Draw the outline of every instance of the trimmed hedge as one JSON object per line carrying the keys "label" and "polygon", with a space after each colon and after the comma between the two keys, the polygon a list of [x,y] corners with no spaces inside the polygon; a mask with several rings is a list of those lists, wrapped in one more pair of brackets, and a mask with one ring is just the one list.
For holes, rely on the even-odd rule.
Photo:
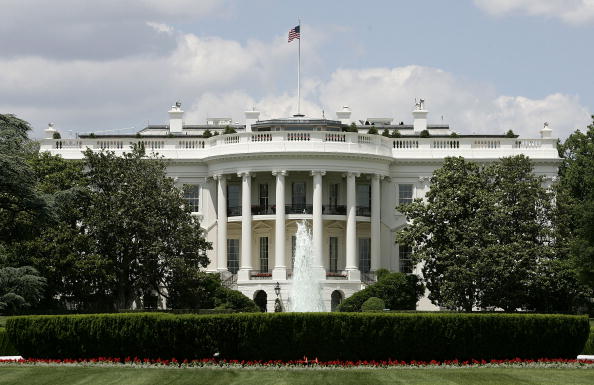
{"label": "trimmed hedge", "polygon": [[221,358],[253,360],[294,360],[304,356],[326,360],[379,360],[383,359],[414,360],[482,359],[541,358],[575,358],[582,350],[589,332],[588,318],[584,316],[520,314],[394,313],[302,313],[198,315],[146,314],[110,314],[63,316],[13,316],[6,321],[9,338],[24,357],[47,358],[137,357],[144,358],[208,358],[218,351]]}
{"label": "trimmed hedge", "polygon": [[383,300],[377,297],[369,297],[361,306],[361,311],[363,312],[376,311],[381,311],[385,308],[385,304]]}
{"label": "trimmed hedge", "polygon": [[18,354],[17,350],[15,348],[10,341],[7,333],[5,328],[0,328],[0,356],[13,356]]}
{"label": "trimmed hedge", "polygon": [[590,328],[589,336],[587,340],[583,349],[582,354],[590,355],[594,355],[594,326]]}

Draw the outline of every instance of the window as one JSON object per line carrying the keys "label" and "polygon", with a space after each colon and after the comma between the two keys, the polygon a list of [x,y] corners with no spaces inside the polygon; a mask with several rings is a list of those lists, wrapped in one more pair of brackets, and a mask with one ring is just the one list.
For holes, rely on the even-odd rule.
{"label": "window", "polygon": [[339,195],[339,189],[340,185],[338,184],[330,184],[329,189],[329,206],[332,208],[336,208],[337,205],[338,207]]}
{"label": "window", "polygon": [[296,247],[296,236],[292,236],[291,239],[291,268],[294,268],[295,257]]}
{"label": "window", "polygon": [[400,205],[412,203],[413,199],[413,185],[411,184],[399,184],[398,187],[398,204]]}
{"label": "window", "polygon": [[332,272],[337,272],[338,270],[337,262],[338,260],[338,238],[336,237],[330,237],[329,240],[329,271]]}
{"label": "window", "polygon": [[236,274],[239,269],[239,239],[227,239],[227,268],[232,274]]}
{"label": "window", "polygon": [[366,273],[370,272],[370,238],[358,238],[359,260],[359,268],[361,272]]}
{"label": "window", "polygon": [[260,237],[260,272],[263,273],[268,273],[268,237]]}
{"label": "window", "polygon": [[227,204],[228,216],[237,216],[241,215],[241,186],[238,184],[229,184],[227,187]]}
{"label": "window", "polygon": [[357,215],[362,216],[370,216],[371,189],[369,184],[357,184],[356,189],[356,197]]}
{"label": "window", "polygon": [[292,202],[293,208],[300,209],[305,209],[306,203],[306,189],[305,182],[294,182],[292,185]]}
{"label": "window", "polygon": [[186,203],[191,212],[200,212],[199,205],[199,197],[200,185],[183,185],[183,192]]}
{"label": "window", "polygon": [[268,209],[269,201],[268,184],[260,184],[259,187],[259,200],[260,212],[262,213],[266,213]]}
{"label": "window", "polygon": [[412,262],[411,258],[412,254],[412,247],[405,245],[399,245],[399,271],[405,273],[412,273]]}

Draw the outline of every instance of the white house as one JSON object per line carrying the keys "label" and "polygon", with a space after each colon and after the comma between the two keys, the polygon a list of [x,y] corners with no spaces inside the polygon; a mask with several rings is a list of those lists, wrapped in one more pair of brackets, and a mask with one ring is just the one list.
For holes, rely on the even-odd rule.
{"label": "white house", "polygon": [[[536,174],[545,176],[549,184],[556,178],[559,159],[554,138],[547,124],[540,131],[540,137],[527,139],[497,135],[453,135],[448,125],[427,124],[427,113],[422,100],[413,108],[413,124],[393,124],[391,118],[370,118],[355,123],[358,132],[343,132],[345,128],[352,127],[351,112],[347,106],[336,112],[336,120],[298,115],[289,118],[259,120],[259,111],[246,111],[244,124],[233,123],[232,118],[210,118],[205,125],[185,125],[180,102],[171,108],[169,125],[148,125],[136,135],[82,135],[76,139],[43,139],[40,150],[62,155],[65,159],[81,159],[83,149],[107,149],[120,153],[128,151],[131,144],[143,142],[148,152],[158,153],[171,161],[168,172],[180,186],[186,185],[186,198],[192,210],[200,219],[208,240],[213,244],[208,271],[222,273],[225,283],[273,309],[276,296],[274,288],[278,282],[282,301],[286,306],[291,281],[296,222],[305,219],[311,221],[315,262],[323,288],[323,298],[327,310],[375,280],[374,271],[384,268],[394,271],[412,272],[409,248],[395,244],[395,232],[407,223],[397,206],[424,196],[429,188],[430,177],[447,156],[460,156],[481,162],[488,162],[502,157],[523,154],[534,160]],[[394,138],[366,133],[373,127],[379,130],[398,131],[401,136]],[[205,130],[222,133],[226,126],[233,128],[236,133],[203,138]],[[426,298],[422,298],[416,307],[425,310],[436,309]],[[51,125],[46,131],[51,138],[56,129]]]}

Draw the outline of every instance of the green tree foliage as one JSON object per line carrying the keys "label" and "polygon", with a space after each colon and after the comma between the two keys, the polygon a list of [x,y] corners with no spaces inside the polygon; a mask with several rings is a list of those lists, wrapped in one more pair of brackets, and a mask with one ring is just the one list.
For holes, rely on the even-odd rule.
{"label": "green tree foliage", "polygon": [[223,134],[232,134],[236,133],[236,131],[232,126],[231,128],[228,124],[227,127],[226,125],[223,131]]}
{"label": "green tree foliage", "polygon": [[35,152],[35,146],[26,138],[30,127],[28,123],[12,115],[0,115],[0,243],[10,244],[25,239],[30,239],[37,235],[40,229],[47,220],[49,215],[46,202],[40,194],[35,190],[35,177],[27,161]]}
{"label": "green tree foliage", "polygon": [[430,137],[430,134],[428,130],[426,129],[424,130],[422,130],[419,135],[422,138],[426,138]]}
{"label": "green tree foliage", "polygon": [[113,307],[122,309],[129,308],[133,301],[154,290],[167,297],[163,288],[170,285],[177,273],[185,274],[188,269],[197,271],[208,264],[206,253],[211,244],[205,240],[197,219],[193,217],[185,206],[181,192],[166,175],[166,163],[160,159],[146,157],[142,146],[135,146],[131,152],[118,157],[112,152],[96,153],[90,150],[85,151],[85,165],[91,196],[91,204],[83,222],[87,234],[95,241],[93,253],[106,259],[109,270],[108,286],[113,298]]}
{"label": "green tree foliage", "polygon": [[369,128],[367,133],[370,134],[374,135],[378,135],[378,131],[376,127],[372,126]]}
{"label": "green tree foliage", "polygon": [[[447,158],[442,168],[435,171],[431,180],[431,188],[426,197],[426,202],[419,200],[398,208],[410,219],[410,225],[400,232],[397,237],[399,243],[412,245],[415,262],[423,264],[423,274],[432,302],[446,308],[470,311],[475,307],[484,308],[498,307],[510,311],[521,309],[551,310],[557,306],[553,303],[537,301],[544,296],[544,287],[556,286],[562,292],[575,283],[570,274],[563,273],[551,242],[553,235],[551,206],[552,194],[542,186],[542,180],[533,174],[531,162],[524,156],[509,157],[484,167],[460,158]],[[564,292],[565,298],[576,295],[575,291]]]}
{"label": "green tree foliage", "polygon": [[513,131],[513,129],[512,131],[511,129],[506,132],[505,137],[510,138],[515,138],[519,135],[516,135]]}
{"label": "green tree foliage", "polygon": [[383,300],[377,297],[370,297],[362,304],[361,309],[362,312],[378,311],[382,311],[385,307],[385,304]]}
{"label": "green tree foliage", "polygon": [[0,310],[4,313],[12,314],[16,313],[20,310],[30,307],[41,300],[43,293],[43,289],[45,285],[45,279],[39,276],[38,271],[29,266],[19,267],[20,268],[8,267],[0,268]]}
{"label": "green tree foliage", "polygon": [[349,126],[345,127],[343,127],[343,131],[348,132],[358,132],[358,130],[357,126],[353,121]]}
{"label": "green tree foliage", "polygon": [[388,137],[390,137],[390,133],[388,129],[386,127],[382,132],[382,136],[390,138]]}
{"label": "green tree foliage", "polygon": [[202,137],[205,138],[209,138],[213,136],[212,132],[208,129],[207,129],[203,132]]}
{"label": "green tree foliage", "polygon": [[579,275],[581,281],[594,290],[594,124],[590,124],[585,132],[578,130],[569,137],[564,143],[559,146],[559,153],[563,160],[559,170],[560,180],[557,187],[557,199],[558,219],[561,235],[560,248],[570,257]]}
{"label": "green tree foliage", "polygon": [[394,310],[414,310],[417,302],[424,292],[424,287],[416,275],[409,275],[397,272],[395,273],[383,272],[378,275],[378,281],[370,285],[366,288],[355,293],[350,297],[344,300],[338,307],[338,311],[343,312],[357,312],[362,310],[362,306],[365,301],[372,297],[377,297],[384,301],[385,307]]}

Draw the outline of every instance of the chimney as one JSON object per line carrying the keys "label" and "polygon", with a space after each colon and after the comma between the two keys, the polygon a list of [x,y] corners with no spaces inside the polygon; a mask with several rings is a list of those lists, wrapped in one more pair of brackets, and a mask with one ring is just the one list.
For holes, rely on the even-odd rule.
{"label": "chimney", "polygon": [[351,111],[349,107],[347,106],[343,106],[341,111],[337,111],[336,113],[337,119],[341,121],[342,124],[347,125],[351,124]]}
{"label": "chimney", "polygon": [[184,112],[181,108],[181,102],[178,101],[168,112],[169,114],[169,133],[181,133],[183,128],[183,116]]}
{"label": "chimney", "polygon": [[541,138],[543,139],[547,139],[552,137],[552,130],[549,126],[549,122],[545,122],[544,125],[544,127],[540,130]]}
{"label": "chimney", "polygon": [[425,108],[425,99],[419,99],[418,103],[415,98],[415,108],[412,113],[414,121],[413,122],[413,129],[414,133],[419,133],[422,131],[427,129],[427,116],[429,112]]}
{"label": "chimney", "polygon": [[251,126],[259,120],[260,112],[261,111],[256,111],[254,106],[254,108],[250,111],[245,111],[245,127],[246,132],[251,132]]}
{"label": "chimney", "polygon": [[49,123],[47,128],[43,131],[46,133],[46,139],[53,139],[55,133],[59,133],[58,132],[54,127],[56,125],[53,123]]}

